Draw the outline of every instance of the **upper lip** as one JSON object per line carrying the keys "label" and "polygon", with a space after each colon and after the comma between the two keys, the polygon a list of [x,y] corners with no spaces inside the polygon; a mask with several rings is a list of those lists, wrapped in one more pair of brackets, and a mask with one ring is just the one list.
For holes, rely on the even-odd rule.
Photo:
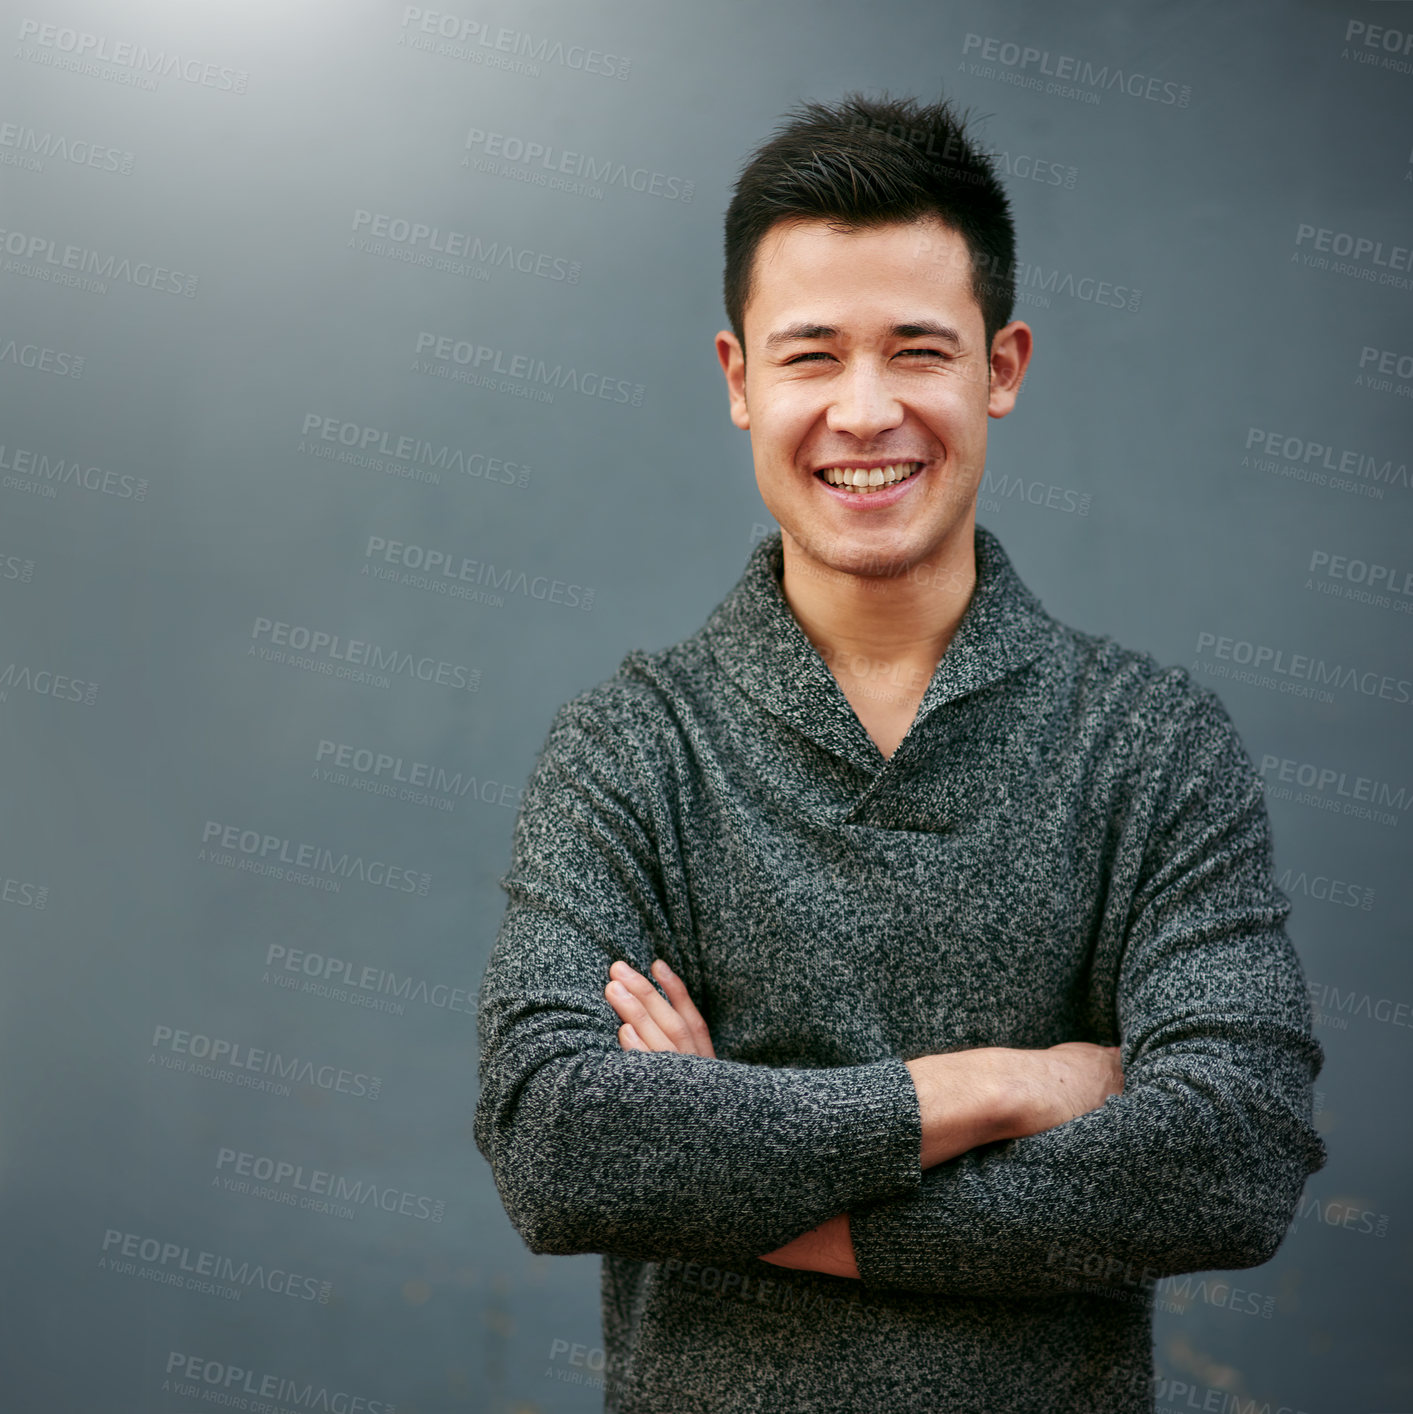
{"label": "upper lip", "polygon": [[927,459],[914,457],[894,457],[882,459],[862,460],[844,459],[822,463],[814,469],[815,474],[821,471],[833,468],[852,470],[870,470],[899,465],[910,465],[914,463],[924,463]]}

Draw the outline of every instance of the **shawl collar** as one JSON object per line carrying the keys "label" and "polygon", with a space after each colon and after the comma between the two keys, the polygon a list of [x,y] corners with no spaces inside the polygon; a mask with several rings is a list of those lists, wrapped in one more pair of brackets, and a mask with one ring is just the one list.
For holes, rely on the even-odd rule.
{"label": "shawl collar", "polygon": [[[795,618],[782,589],[783,548],[779,529],[754,548],[740,580],[709,618],[702,631],[718,664],[751,699],[826,749],[875,776],[888,763],[865,730],[828,667]],[[936,708],[977,691],[1033,661],[1053,643],[1058,626],[1018,576],[995,535],[979,525],[975,527],[976,584],[966,610],[925,691],[909,737]]]}

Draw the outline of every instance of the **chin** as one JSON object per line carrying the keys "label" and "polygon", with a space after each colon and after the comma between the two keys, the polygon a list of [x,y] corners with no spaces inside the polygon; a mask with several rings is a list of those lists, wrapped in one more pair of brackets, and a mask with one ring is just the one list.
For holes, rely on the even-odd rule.
{"label": "chin", "polygon": [[886,534],[863,534],[834,531],[821,528],[784,526],[809,563],[820,567],[820,571],[873,578],[890,578],[904,572],[925,553],[926,547],[909,543],[907,538]]}

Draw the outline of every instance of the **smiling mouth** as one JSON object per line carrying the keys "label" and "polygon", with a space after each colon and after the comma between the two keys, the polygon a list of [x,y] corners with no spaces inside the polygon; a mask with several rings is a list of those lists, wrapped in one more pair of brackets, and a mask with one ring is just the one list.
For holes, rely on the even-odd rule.
{"label": "smiling mouth", "polygon": [[869,469],[862,468],[826,467],[815,474],[830,485],[855,494],[865,495],[908,479],[922,469],[924,463],[920,461],[910,461]]}

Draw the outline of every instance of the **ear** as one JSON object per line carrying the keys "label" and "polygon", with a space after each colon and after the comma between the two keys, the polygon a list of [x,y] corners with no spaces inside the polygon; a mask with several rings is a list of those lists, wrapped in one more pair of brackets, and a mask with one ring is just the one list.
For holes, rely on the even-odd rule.
{"label": "ear", "polygon": [[990,389],[988,403],[988,416],[995,418],[1004,417],[1013,409],[1031,356],[1033,342],[1031,328],[1022,321],[1013,321],[997,331],[993,339],[990,357]]}
{"label": "ear", "polygon": [[731,420],[738,429],[749,430],[750,425],[745,394],[745,356],[739,341],[730,330],[721,330],[716,336],[715,345],[718,358],[722,366],[727,385]]}

